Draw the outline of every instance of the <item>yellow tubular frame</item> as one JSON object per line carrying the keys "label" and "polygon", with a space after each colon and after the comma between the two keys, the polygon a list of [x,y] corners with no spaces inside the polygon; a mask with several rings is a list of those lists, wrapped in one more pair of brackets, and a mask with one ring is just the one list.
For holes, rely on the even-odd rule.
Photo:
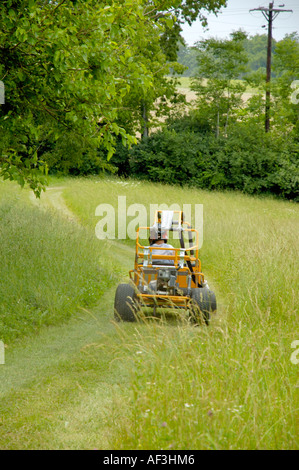
{"label": "yellow tubular frame", "polygon": [[[138,227],[136,234],[136,241],[135,262],[134,269],[129,272],[130,277],[136,286],[136,293],[140,300],[146,305],[168,306],[174,305],[178,307],[186,307],[190,301],[190,295],[154,295],[142,293],[137,290],[139,284],[148,285],[152,278],[157,280],[157,271],[164,265],[155,266],[154,259],[165,260],[169,260],[175,262],[173,268],[177,270],[178,274],[179,288],[183,289],[187,287],[188,278],[192,275],[190,287],[195,288],[200,284],[202,285],[204,281],[204,276],[201,270],[201,263],[199,259],[199,255],[198,242],[199,238],[197,230],[190,228],[190,224],[182,221],[182,225],[187,225],[188,228],[184,228],[184,233],[188,232],[195,233],[196,237],[196,243],[193,247],[183,248],[149,247],[145,247],[139,243],[139,234],[140,230],[149,230],[151,227]],[[174,255],[153,255],[152,250],[174,251]],[[192,263],[193,272],[191,274],[189,269],[186,265],[187,260]],[[156,211],[155,218],[155,222],[157,222],[158,216],[160,211]],[[187,255],[186,252],[194,251],[194,255]],[[143,264],[146,259],[146,265]]]}

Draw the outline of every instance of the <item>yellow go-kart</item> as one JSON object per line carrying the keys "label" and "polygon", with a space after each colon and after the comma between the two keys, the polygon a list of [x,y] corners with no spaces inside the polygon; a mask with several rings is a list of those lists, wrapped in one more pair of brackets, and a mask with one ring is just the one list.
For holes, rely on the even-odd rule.
{"label": "yellow go-kart", "polygon": [[[217,309],[215,293],[210,290],[201,271],[201,263],[199,257],[199,236],[198,231],[192,228],[190,224],[184,220],[184,215],[182,211],[159,211],[155,212],[155,219],[152,227],[139,227],[136,234],[136,248],[134,269],[129,272],[131,282],[118,285],[115,296],[114,308],[115,320],[131,322],[138,320],[138,313],[142,307],[149,307],[153,309],[154,316],[159,308],[181,308],[188,312],[192,322],[209,324],[211,316]],[[140,234],[142,230],[150,234],[149,239],[150,245],[145,246],[140,243]],[[176,233],[177,247],[168,244],[169,232]]]}

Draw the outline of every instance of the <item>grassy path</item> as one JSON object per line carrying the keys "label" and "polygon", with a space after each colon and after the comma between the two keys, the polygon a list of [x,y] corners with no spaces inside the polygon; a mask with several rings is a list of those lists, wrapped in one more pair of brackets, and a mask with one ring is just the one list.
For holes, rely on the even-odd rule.
{"label": "grassy path", "polygon": [[[41,329],[40,333],[19,341],[6,349],[4,366],[0,365],[0,449],[294,449],[298,449],[298,364],[291,360],[294,341],[298,340],[298,208],[292,203],[249,197],[235,193],[212,193],[183,188],[115,180],[80,180],[59,180],[43,194],[41,201],[31,200],[46,211],[31,218],[26,209],[19,225],[13,223],[16,217],[10,217],[5,233],[7,266],[15,266],[15,259],[9,256],[11,243],[17,248],[25,244],[17,259],[26,262],[16,265],[22,272],[21,283],[14,283],[21,289],[28,279],[30,293],[36,293],[36,274],[46,266],[43,256],[51,266],[42,280],[44,287],[51,285],[50,293],[60,298],[61,278],[70,289],[65,289],[67,302],[59,305],[63,314],[74,294],[74,308],[81,304],[79,279],[74,290],[73,283],[85,266],[85,280],[90,284],[91,263],[99,264],[102,296],[99,303],[89,311],[82,309],[65,324]],[[167,323],[129,324],[115,325],[113,321],[113,300],[116,284],[126,277],[132,266],[133,243],[94,242],[95,210],[98,203],[108,203],[117,208],[119,194],[127,197],[127,207],[139,200],[145,204],[160,203],[166,193],[168,203],[204,203],[204,245],[201,256],[209,284],[217,293],[220,305],[219,313],[208,329]],[[52,216],[50,209],[70,219],[69,224]],[[27,216],[30,228],[38,226],[37,234],[31,230],[23,231]],[[58,250],[66,250],[70,246],[72,251],[65,256],[56,256]],[[11,279],[3,269],[8,294]],[[26,269],[31,261],[30,256],[34,257],[30,278]],[[15,225],[23,236],[13,238]],[[78,262],[70,272],[70,266],[78,253]],[[22,304],[16,313],[15,318],[22,318]],[[61,230],[51,231],[51,223],[55,222]],[[49,229],[49,237],[43,237],[46,224]],[[13,297],[15,310],[20,295]],[[57,243],[52,243],[52,232],[56,235]],[[35,250],[39,246],[46,246],[46,250]],[[62,260],[65,270],[61,276]],[[19,280],[19,270],[14,277]]]}
{"label": "grassy path", "polygon": [[[5,365],[0,367],[0,449],[56,449],[109,448],[109,439],[115,427],[111,422],[112,416],[118,415],[112,409],[118,402],[121,411],[126,393],[127,376],[121,361],[115,360],[115,347],[117,350],[118,334],[113,321],[113,301],[115,287],[104,294],[99,305],[89,311],[80,310],[79,317],[63,325],[43,329],[40,334],[19,342],[13,347],[6,349]],[[70,218],[74,218],[63,203],[62,188],[51,188],[41,202],[33,201],[45,208],[53,207]],[[132,263],[131,248],[119,246],[113,247],[117,252],[120,269],[127,273]]]}

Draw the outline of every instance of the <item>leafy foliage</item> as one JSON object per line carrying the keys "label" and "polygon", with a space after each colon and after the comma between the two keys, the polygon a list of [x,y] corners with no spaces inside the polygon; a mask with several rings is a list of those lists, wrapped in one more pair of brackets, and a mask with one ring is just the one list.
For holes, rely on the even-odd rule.
{"label": "leafy foliage", "polygon": [[[268,41],[267,34],[256,34],[247,38],[244,43],[245,50],[248,56],[248,65],[250,70],[254,71],[261,70],[266,73],[267,59],[267,45]],[[273,37],[272,40],[272,54],[275,54],[276,41]]]}
{"label": "leafy foliage", "polygon": [[204,110],[206,120],[211,121],[216,131],[218,137],[220,126],[227,128],[229,119],[233,113],[241,104],[241,97],[246,87],[244,83],[232,81],[239,78],[241,73],[245,72],[248,59],[244,47],[244,41],[247,35],[241,31],[237,31],[231,34],[231,39],[225,40],[219,40],[213,38],[201,41],[197,43],[198,60],[198,72],[192,81],[192,88],[198,95],[197,107]]}
{"label": "leafy foliage", "polygon": [[4,26],[0,38],[0,77],[4,78],[6,94],[6,103],[1,109],[2,142],[1,173],[5,178],[16,179],[23,185],[26,180],[38,195],[45,180],[40,178],[41,174],[46,174],[45,166],[37,154],[45,143],[58,141],[71,133],[83,136],[87,147],[103,144],[106,148],[110,157],[113,152],[114,135],[121,135],[124,141],[131,143],[134,139],[116,124],[117,110],[130,88],[130,83],[140,82],[146,88],[151,86],[151,79],[142,63],[130,59],[135,38],[142,29],[143,21],[141,3],[125,0],[121,2],[104,2],[100,5],[94,0],[72,2],[63,0],[55,4],[51,2],[36,2],[29,0],[18,2],[10,0],[2,2],[0,9],[1,22]]}
{"label": "leafy foliage", "polygon": [[182,76],[189,77],[193,76],[196,74],[197,70],[197,53],[195,49],[195,48],[182,45],[180,45],[178,52],[178,62],[184,66],[185,68],[182,74]]}
{"label": "leafy foliage", "polygon": [[[298,80],[299,74],[299,36],[295,32],[294,34],[288,35],[282,40],[277,43],[274,58],[273,67],[276,73],[276,78],[274,81],[272,92],[275,100],[275,106],[273,112],[273,116],[276,121],[278,126],[294,126],[297,130],[297,134],[299,131],[298,123],[299,119],[299,105],[296,92],[295,91],[299,84]],[[293,100],[291,99],[292,95],[295,95]]]}
{"label": "leafy foliage", "polygon": [[[141,120],[140,110],[138,118],[130,115],[133,102],[137,110],[140,105],[149,113],[154,102],[161,96],[165,102],[174,91],[174,86],[169,86],[165,77],[169,70],[168,60],[176,57],[176,45],[180,32],[180,21],[186,20],[190,22],[199,16],[203,20],[201,9],[215,11],[225,4],[225,0],[181,1],[175,0],[120,0],[61,0],[57,2],[26,0],[3,0],[0,6],[0,19],[2,27],[0,34],[0,80],[5,83],[6,104],[1,106],[0,113],[1,137],[0,176],[16,180],[23,186],[26,181],[38,196],[46,183],[47,167],[42,157],[43,153],[63,141],[78,136],[77,143],[83,140],[85,156],[99,146],[105,148],[109,160],[113,154],[116,137],[121,137],[123,144],[130,145],[135,141],[135,124]],[[173,41],[173,49],[168,47]]]}
{"label": "leafy foliage", "polygon": [[290,135],[287,139],[283,137],[265,135],[264,131],[258,124],[238,123],[231,130],[229,136],[220,136],[217,140],[213,134],[194,131],[195,117],[190,119],[190,128],[187,127],[187,117],[183,118],[183,129],[179,129],[179,122],[172,123],[177,130],[173,129],[159,131],[137,145],[128,152],[126,164],[130,171],[130,175],[138,178],[170,184],[177,184],[208,189],[229,190],[237,190],[250,194],[270,193],[290,199],[299,200],[299,174],[298,170],[299,148],[299,142],[295,135]]}

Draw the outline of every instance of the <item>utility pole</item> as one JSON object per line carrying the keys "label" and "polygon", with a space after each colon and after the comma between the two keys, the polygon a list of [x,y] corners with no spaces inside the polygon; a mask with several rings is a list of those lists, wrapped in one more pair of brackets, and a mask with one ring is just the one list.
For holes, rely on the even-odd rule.
{"label": "utility pole", "polygon": [[266,95],[265,118],[265,131],[269,133],[270,127],[270,117],[271,95],[270,89],[271,73],[271,65],[272,43],[272,36],[273,22],[278,15],[282,12],[294,12],[291,10],[282,9],[285,5],[279,5],[279,9],[274,8],[274,2],[270,3],[268,8],[264,7],[260,7],[255,9],[251,9],[250,11],[261,11],[268,23],[268,34],[267,57],[267,62],[266,85]]}

